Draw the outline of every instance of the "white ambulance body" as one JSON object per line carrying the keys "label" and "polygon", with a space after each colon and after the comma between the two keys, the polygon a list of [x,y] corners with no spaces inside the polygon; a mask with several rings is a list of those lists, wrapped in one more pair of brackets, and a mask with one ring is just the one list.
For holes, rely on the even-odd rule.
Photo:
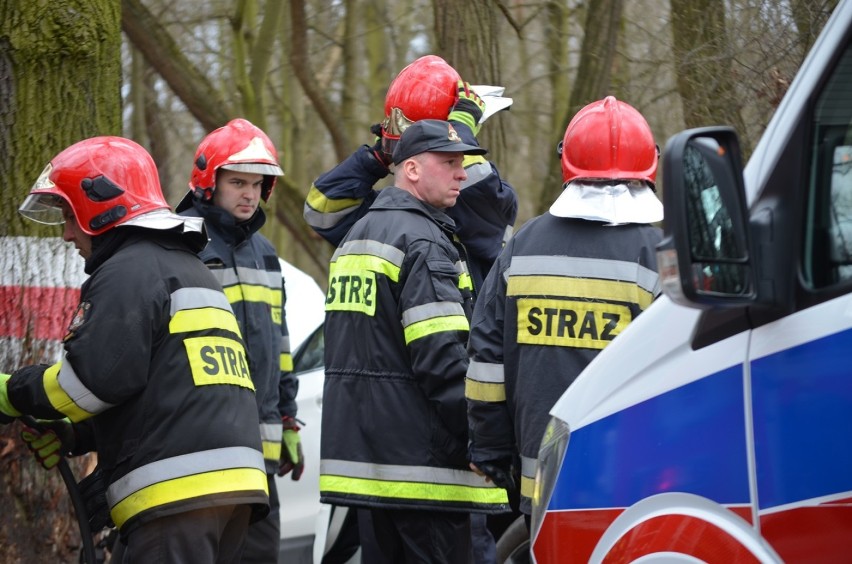
{"label": "white ambulance body", "polygon": [[685,131],[668,140],[663,161],[666,236],[658,255],[664,294],[595,359],[555,405],[540,453],[532,523],[532,556],[539,564],[557,562],[621,562],[659,560],[683,562],[803,562],[852,561],[852,40],[852,0],[842,0],[806,59],[745,168],[741,166],[736,133],[723,127]]}

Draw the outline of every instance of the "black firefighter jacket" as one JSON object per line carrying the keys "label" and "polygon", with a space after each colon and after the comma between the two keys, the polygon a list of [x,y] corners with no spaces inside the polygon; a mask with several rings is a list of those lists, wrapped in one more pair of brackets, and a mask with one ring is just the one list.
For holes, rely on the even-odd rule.
{"label": "black firefighter jacket", "polygon": [[232,215],[223,209],[193,198],[191,208],[184,202],[177,208],[182,215],[203,217],[211,239],[199,255],[221,284],[237,319],[245,342],[252,377],[256,390],[261,437],[267,470],[270,474],[277,471],[281,454],[282,428],[282,416],[296,417],[298,381],[292,373],[292,360],[285,311],[286,294],[279,261],[274,246],[258,231],[265,221],[264,211],[259,208],[251,220],[238,224]]}
{"label": "black firefighter jacket", "polygon": [[649,225],[631,224],[611,226],[595,221],[556,217],[547,213],[527,222],[507,246],[490,273],[474,310],[469,346],[471,357],[466,384],[471,432],[471,459],[475,462],[508,459],[521,454],[521,511],[530,514],[538,450],[554,403],[593,358],[654,300],[660,291],[654,250],[661,237],[661,230]]}
{"label": "black firefighter jacket", "polygon": [[178,233],[119,226],[93,239],[93,253],[85,267],[90,276],[82,286],[80,302],[64,340],[64,356],[56,365],[25,367],[14,374],[8,386],[11,403],[21,411],[43,419],[69,418],[78,430],[76,454],[95,449],[108,485],[107,498],[112,519],[124,535],[140,524],[162,516],[200,508],[244,503],[255,504],[258,517],[268,511],[267,481],[261,452],[254,392],[239,327],[219,284]]}
{"label": "black firefighter jacket", "polygon": [[398,188],[389,186],[381,192],[368,214],[353,227],[332,257],[326,306],[325,343],[326,356],[320,475],[321,502],[344,505],[493,512],[506,510],[506,493],[468,470],[466,409],[463,388],[468,361],[465,346],[469,330],[470,288],[460,291],[460,253],[450,240],[453,224],[447,215]]}

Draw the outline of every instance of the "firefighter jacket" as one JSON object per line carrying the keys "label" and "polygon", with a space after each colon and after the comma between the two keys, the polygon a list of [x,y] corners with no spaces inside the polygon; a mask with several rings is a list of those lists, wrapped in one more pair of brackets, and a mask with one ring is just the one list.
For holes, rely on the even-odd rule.
{"label": "firefighter jacket", "polygon": [[149,520],[200,508],[239,504],[254,504],[256,518],[268,512],[267,480],[261,450],[253,386],[239,326],[218,283],[189,246],[176,232],[121,226],[93,238],[93,252],[85,267],[90,276],[82,286],[80,302],[64,339],[64,357],[53,366],[39,365],[19,369],[8,383],[10,401],[21,411],[43,419],[69,418],[76,425],[91,427],[99,465],[105,476],[111,518],[124,535]]}
{"label": "firefighter jacket", "polygon": [[467,458],[467,426],[463,381],[468,362],[465,346],[469,330],[470,290],[459,291],[460,254],[451,239],[453,222],[448,216],[397,187],[383,189],[369,213],[352,228],[331,259],[325,323],[325,383],[323,396],[320,483],[321,502],[343,505],[394,508],[497,512],[507,509],[506,493],[469,470]]}
{"label": "firefighter jacket", "polygon": [[521,511],[530,514],[536,459],[551,407],[584,368],[609,343],[660,293],[654,249],[661,238],[661,230],[648,225],[630,224],[609,226],[599,222],[556,217],[548,213],[529,221],[507,245],[490,274],[475,307],[469,344],[471,359],[464,391],[468,401],[472,459],[473,463],[515,459],[520,453],[521,473]]}
{"label": "firefighter jacket", "polygon": [[[511,234],[516,217],[518,205],[515,190],[502,178],[494,165],[481,156],[465,155],[464,166],[468,177],[462,184],[462,189],[455,205],[445,211],[456,224],[455,236],[466,247],[468,268],[476,288],[480,287],[493,263]],[[365,215],[379,193],[372,187],[390,172],[373,154],[371,146],[363,145],[336,167],[318,177],[310,188],[304,208],[304,218],[315,231],[336,247],[356,221]],[[479,145],[467,125],[453,121],[453,125],[465,144]]]}
{"label": "firefighter jacket", "polygon": [[295,399],[299,383],[293,374],[288,332],[284,310],[286,299],[280,263],[274,246],[258,231],[265,221],[265,214],[260,208],[248,222],[237,223],[234,216],[221,208],[193,198],[191,207],[179,205],[179,212],[183,215],[203,217],[211,240],[199,255],[220,283],[239,323],[247,351],[252,379],[255,385],[261,436],[268,474],[277,471],[281,454],[282,429],[282,416],[295,417],[297,409]]}

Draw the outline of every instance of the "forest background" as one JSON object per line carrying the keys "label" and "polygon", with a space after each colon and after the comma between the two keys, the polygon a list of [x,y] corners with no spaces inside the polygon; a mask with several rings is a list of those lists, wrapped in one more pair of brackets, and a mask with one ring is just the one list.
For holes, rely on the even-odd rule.
{"label": "forest background", "polygon": [[[206,133],[235,117],[245,117],[270,133],[285,172],[266,207],[269,220],[263,230],[286,260],[312,275],[324,289],[332,247],[314,235],[302,218],[304,200],[312,181],[362,144],[374,142],[369,126],[382,120],[386,87],[401,68],[423,54],[441,55],[471,84],[503,85],[514,102],[510,110],[491,117],[478,137],[503,177],[517,189],[520,206],[516,230],[529,218],[545,211],[561,190],[561,170],[556,148],[572,115],[585,104],[611,94],[644,113],[661,148],[668,137],[685,128],[719,124],[735,126],[747,157],[838,0],[203,0],[0,0],[0,243],[0,272],[26,272],[12,283],[0,283],[4,315],[30,329],[35,323],[29,316],[53,316],[64,328],[75,304],[73,297],[52,302],[48,315],[25,303],[20,287],[77,287],[82,263],[61,243],[30,244],[55,240],[61,231],[23,221],[16,209],[50,158],[73,142],[96,135],[125,135],[144,145],[156,159],[167,200],[174,206],[186,191],[195,148]],[[60,479],[37,468],[17,438],[17,425],[0,430],[0,507],[0,562],[75,562],[80,539]],[[0,371],[9,372],[27,362],[54,362],[57,346],[26,335],[11,340],[11,320],[0,322]],[[74,461],[78,476],[92,470],[92,460]]]}

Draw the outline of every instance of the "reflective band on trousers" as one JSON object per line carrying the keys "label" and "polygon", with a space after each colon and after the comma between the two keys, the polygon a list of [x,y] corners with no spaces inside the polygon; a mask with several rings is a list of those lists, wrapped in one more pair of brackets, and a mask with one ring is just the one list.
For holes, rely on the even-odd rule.
{"label": "reflective band on trousers", "polygon": [[500,505],[508,503],[506,491],[496,486],[470,471],[420,466],[384,465],[338,460],[323,459],[320,464],[320,491],[367,496],[390,499],[399,499]]}
{"label": "reflective band on trousers", "polygon": [[107,497],[113,522],[119,527],[133,517],[147,510],[168,504],[212,494],[268,491],[264,462],[260,452],[249,447],[230,447],[182,455],[158,461],[139,467],[110,485],[107,492]]}

